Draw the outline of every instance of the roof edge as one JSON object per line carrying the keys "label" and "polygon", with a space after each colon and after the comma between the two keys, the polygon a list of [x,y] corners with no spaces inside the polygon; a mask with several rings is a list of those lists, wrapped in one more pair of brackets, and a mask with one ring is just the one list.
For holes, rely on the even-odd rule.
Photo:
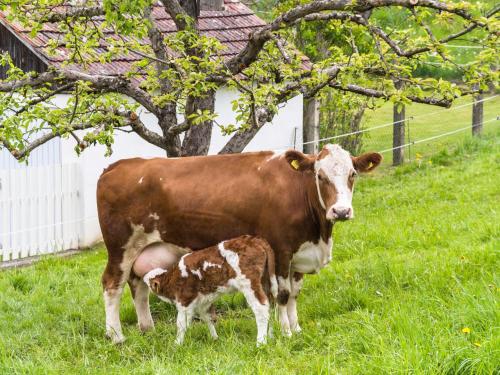
{"label": "roof edge", "polygon": [[25,40],[21,37],[22,33],[18,33],[13,30],[5,19],[3,15],[1,13],[0,16],[0,23],[26,47],[37,57],[45,64],[46,64],[48,69],[52,66],[51,62],[42,55],[32,46]]}

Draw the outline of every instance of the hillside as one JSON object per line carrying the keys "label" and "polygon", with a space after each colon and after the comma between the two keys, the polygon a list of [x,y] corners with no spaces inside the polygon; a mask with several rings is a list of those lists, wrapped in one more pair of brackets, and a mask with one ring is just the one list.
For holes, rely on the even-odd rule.
{"label": "hillside", "polygon": [[219,319],[217,325],[220,339],[213,343],[204,324],[196,323],[188,333],[184,347],[175,347],[175,317],[173,308],[153,297],[152,308],[157,330],[142,336],[137,329],[135,314],[128,288],[122,310],[127,340],[123,346],[114,346],[104,338],[104,315],[100,279],[105,262],[105,252],[102,245],[69,259],[48,258],[28,268],[0,272],[0,373],[136,373],[140,374],[205,373],[284,374],[334,373],[353,374],[405,373],[489,374],[498,372],[500,360],[499,252],[500,246],[500,144],[498,131],[496,137],[466,142],[453,155],[436,157],[433,163],[386,170],[360,179],[356,189],[354,204],[357,217],[352,221],[336,225],[333,262],[319,274],[307,276],[299,302],[299,311],[303,333],[288,340],[279,335],[263,348],[255,349],[255,324],[242,296],[226,298],[218,303]]}

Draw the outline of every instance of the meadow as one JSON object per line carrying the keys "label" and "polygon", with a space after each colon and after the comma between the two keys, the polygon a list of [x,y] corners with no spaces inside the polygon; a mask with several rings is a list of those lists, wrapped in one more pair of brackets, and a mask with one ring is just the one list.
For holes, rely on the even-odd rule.
{"label": "meadow", "polygon": [[156,331],[141,335],[136,327],[136,318],[129,291],[125,295],[121,314],[127,340],[122,346],[114,346],[104,338],[104,315],[100,278],[107,257],[102,244],[71,258],[48,257],[30,267],[0,272],[0,374],[100,373],[169,374],[216,373],[221,374],[330,374],[498,374],[500,370],[500,277],[498,272],[500,264],[500,131],[491,136],[463,142],[453,151],[441,152],[421,163],[411,163],[399,168],[390,168],[358,179],[354,197],[356,219],[334,226],[335,239],[332,263],[318,274],[306,276],[304,288],[299,300],[299,315],[303,332],[290,339],[280,336],[275,318],[275,338],[262,348],[255,348],[256,327],[251,314],[240,295],[223,299],[217,304],[219,340],[213,343],[204,324],[197,323],[189,330],[183,347],[175,347],[175,310],[170,306],[152,297],[152,310],[156,325]]}
{"label": "meadow", "polygon": [[[421,104],[414,104],[406,107],[406,144],[414,141],[419,142],[415,144],[405,148],[405,158],[408,160],[425,159],[445,149],[451,149],[459,142],[471,137],[472,110],[471,97],[467,96],[456,99],[451,108],[447,109]],[[364,150],[382,151],[392,148],[392,138],[393,104],[388,102],[381,105],[374,110],[366,110],[361,127],[367,129],[387,124],[388,126],[364,133],[363,146]],[[484,117],[483,134],[495,134],[500,126],[500,94],[484,96]],[[384,153],[385,159],[383,164],[390,165],[392,160],[392,150]],[[418,141],[433,137],[439,137],[421,143]],[[455,133],[440,137],[442,134],[455,132]]]}

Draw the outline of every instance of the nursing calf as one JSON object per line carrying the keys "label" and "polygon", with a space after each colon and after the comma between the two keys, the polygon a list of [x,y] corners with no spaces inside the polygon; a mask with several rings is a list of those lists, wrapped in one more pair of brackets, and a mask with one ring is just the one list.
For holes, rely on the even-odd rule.
{"label": "nursing calf", "polygon": [[211,335],[214,339],[218,338],[209,310],[213,302],[222,294],[241,291],[254,314],[257,325],[257,345],[265,343],[268,331],[269,311],[269,291],[275,299],[277,295],[277,283],[275,274],[274,255],[272,250],[267,242],[260,238],[248,236],[242,236],[231,240],[224,241],[215,246],[184,255],[178,263],[167,269],[156,268],[146,273],[143,280],[160,299],[175,304],[178,310],[177,323],[177,336],[176,343],[181,344],[187,329],[195,315],[207,323]]}

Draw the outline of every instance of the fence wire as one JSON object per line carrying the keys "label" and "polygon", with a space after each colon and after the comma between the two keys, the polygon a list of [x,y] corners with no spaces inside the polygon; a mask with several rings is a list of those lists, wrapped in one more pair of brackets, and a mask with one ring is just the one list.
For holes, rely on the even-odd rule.
{"label": "fence wire", "polygon": [[[463,138],[468,129],[472,135],[472,105],[483,102],[484,110],[483,133],[489,133],[500,124],[500,95],[493,95],[483,99],[462,104],[446,109],[424,113],[414,113],[424,107],[417,106],[407,107],[406,111],[407,117],[403,120],[395,122],[391,121],[366,127],[355,131],[323,138],[314,141],[304,142],[303,145],[318,143],[334,142],[341,144],[350,144],[345,138],[362,135],[361,142],[362,142],[361,151],[377,151],[385,154],[397,149],[404,149],[404,160],[408,161],[426,156],[430,156],[442,150],[457,144]],[[397,146],[393,145],[393,125],[401,123],[405,130],[405,138],[402,145]],[[392,106],[383,109],[385,116],[389,117],[393,115]],[[385,162],[391,162],[391,158],[386,157]]]}

